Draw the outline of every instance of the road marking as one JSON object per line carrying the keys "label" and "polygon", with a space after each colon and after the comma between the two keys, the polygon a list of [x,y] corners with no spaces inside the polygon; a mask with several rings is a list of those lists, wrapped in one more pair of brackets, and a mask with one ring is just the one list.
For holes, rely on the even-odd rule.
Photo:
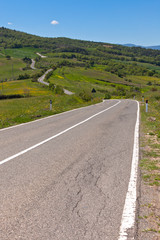
{"label": "road marking", "polygon": [[[138,109],[137,110],[137,118],[135,126],[134,139],[133,153],[132,158],[132,162],[130,179],[126,196],[121,223],[120,231],[118,240],[127,240],[128,236],[127,231],[132,228],[134,227],[135,221],[136,208],[137,188],[137,180],[138,172],[139,152],[139,103],[137,102]],[[134,236],[131,237],[128,239],[134,239]]]}
{"label": "road marking", "polygon": [[17,157],[22,155],[38,147],[43,144],[44,144],[57,137],[63,134],[80,125],[84,123],[101,114],[105,112],[118,105],[121,101],[118,101],[117,103],[110,107],[97,113],[86,119],[74,125],[59,133],[39,143],[34,145],[33,146],[22,151],[5,159],[0,162],[0,166],[1,165],[9,161],[15,159],[13,158],[17,158]]}
{"label": "road marking", "polygon": [[[20,127],[26,125],[33,124],[37,122],[52,118],[57,116],[60,115],[66,114],[71,112],[76,111],[80,109],[91,107],[93,106],[93,105],[89,105],[91,106],[87,106],[79,108],[74,109],[60,113],[56,114],[46,117],[44,117],[40,119],[34,120],[29,122],[23,123],[16,125],[1,129],[0,128],[0,132],[9,130],[15,128]],[[102,104],[102,102],[95,104],[94,105],[94,106],[96,105]],[[103,102],[104,102],[108,100],[103,100]],[[113,99],[112,101],[114,101]]]}

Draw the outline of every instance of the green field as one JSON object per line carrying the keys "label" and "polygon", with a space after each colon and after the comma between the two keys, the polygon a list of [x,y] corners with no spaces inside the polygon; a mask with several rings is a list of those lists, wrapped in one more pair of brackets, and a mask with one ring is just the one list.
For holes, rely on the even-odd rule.
{"label": "green field", "polygon": [[37,52],[41,53],[44,50],[37,51],[37,49],[33,48],[29,48],[30,47],[26,48],[22,48],[6,49],[1,49],[0,54],[1,52],[1,56],[3,53],[3,56],[7,56],[8,55],[15,58],[21,58],[21,59],[25,57],[33,58],[37,57],[37,53],[36,55]]}
{"label": "green field", "polygon": [[0,80],[10,79],[17,78],[18,75],[22,72],[22,68],[23,68],[27,65],[20,59],[12,58],[11,60],[7,60],[7,59],[3,57],[4,58],[0,58]]}
{"label": "green field", "polygon": [[[106,72],[101,70],[90,69],[86,69],[78,67],[72,68],[67,67],[63,67],[63,68],[55,70],[53,73],[52,77],[49,79],[51,83],[57,84],[62,86],[67,89],[78,94],[80,93],[82,89],[86,89],[90,91],[94,88],[98,91],[101,90],[114,90],[113,83],[117,83],[120,85],[126,84],[126,82],[122,80],[115,75]],[[127,88],[125,85],[123,86]]]}

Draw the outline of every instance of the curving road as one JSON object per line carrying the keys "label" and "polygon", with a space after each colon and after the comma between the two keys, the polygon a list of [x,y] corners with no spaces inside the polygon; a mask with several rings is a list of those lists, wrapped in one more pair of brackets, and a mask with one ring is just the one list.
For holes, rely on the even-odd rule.
{"label": "curving road", "polygon": [[35,60],[33,59],[31,59],[32,62],[30,66],[31,68],[31,69],[35,70],[36,69],[35,66]]}
{"label": "curving road", "polygon": [[45,77],[49,72],[53,71],[53,69],[50,69],[46,71],[42,76],[38,78],[38,82],[39,82],[45,85],[49,86],[49,83],[48,83],[44,81]]}
{"label": "curving road", "polygon": [[[49,86],[49,83],[45,82],[44,80],[46,75],[51,71],[53,71],[53,69],[51,69],[47,70],[39,79],[38,77],[38,82],[39,82],[45,85]],[[63,89],[65,94],[69,95],[73,95],[74,93],[66,89]]]}
{"label": "curving road", "polygon": [[83,240],[129,240],[133,239],[135,232],[134,220],[132,214],[132,210],[134,203],[129,198],[129,212],[125,212],[127,202],[126,197],[128,190],[128,183],[131,181],[132,186],[130,190],[133,198],[136,190],[136,177],[130,172],[134,161],[133,156],[135,141],[135,125],[137,117],[137,102],[129,100],[120,101],[116,100],[112,100],[95,105],[56,115],[40,120],[2,130],[0,130],[0,144],[1,148],[0,161],[0,203],[0,239],[5,240],[11,239],[14,240],[20,239],[27,240]]}

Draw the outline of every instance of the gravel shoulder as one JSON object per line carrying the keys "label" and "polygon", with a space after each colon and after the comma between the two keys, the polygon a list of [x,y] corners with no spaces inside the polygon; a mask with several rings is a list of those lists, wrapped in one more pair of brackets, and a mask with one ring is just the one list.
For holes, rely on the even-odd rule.
{"label": "gravel shoulder", "polygon": [[[141,152],[140,167],[141,175],[140,182],[141,180],[140,187],[141,192],[140,195],[139,202],[138,225],[138,235],[137,240],[160,240],[160,140],[154,132],[154,127],[157,121],[153,106],[152,108],[152,112],[150,112],[148,116],[143,117],[141,125]],[[141,102],[142,112],[143,110],[143,105]]]}

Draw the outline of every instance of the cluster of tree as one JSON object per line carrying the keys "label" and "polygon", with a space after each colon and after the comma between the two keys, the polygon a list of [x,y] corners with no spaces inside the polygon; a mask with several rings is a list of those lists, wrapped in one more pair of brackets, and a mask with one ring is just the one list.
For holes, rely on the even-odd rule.
{"label": "cluster of tree", "polygon": [[129,88],[130,89],[124,88],[125,87],[119,85],[119,86],[116,87],[115,90],[111,91],[106,91],[105,89],[105,94],[104,98],[106,99],[110,99],[113,95],[113,97],[118,96],[125,98],[129,98],[132,97],[136,95],[136,93],[140,93],[141,91],[139,87],[133,87],[133,86]]}
{"label": "cluster of tree", "polygon": [[29,79],[30,77],[30,75],[26,73],[25,74],[21,74],[19,75],[17,80]]}
{"label": "cluster of tree", "polygon": [[32,61],[29,57],[25,57],[22,59],[25,63],[30,64],[32,63]]}
{"label": "cluster of tree", "polygon": [[24,96],[25,95],[17,94],[9,94],[7,95],[0,95],[0,100],[9,99],[19,98],[23,98]]}
{"label": "cluster of tree", "polygon": [[125,64],[121,62],[113,61],[108,61],[107,66],[106,64],[105,70],[108,72],[110,72],[119,76],[120,77],[125,77],[127,75],[131,75],[148,76],[159,76],[159,73],[154,70],[150,70],[146,68],[135,63],[125,63]]}
{"label": "cluster of tree", "polygon": [[36,73],[35,72],[32,76],[32,82],[37,82],[37,79],[43,75],[45,73],[45,69],[41,70],[40,72]]}

